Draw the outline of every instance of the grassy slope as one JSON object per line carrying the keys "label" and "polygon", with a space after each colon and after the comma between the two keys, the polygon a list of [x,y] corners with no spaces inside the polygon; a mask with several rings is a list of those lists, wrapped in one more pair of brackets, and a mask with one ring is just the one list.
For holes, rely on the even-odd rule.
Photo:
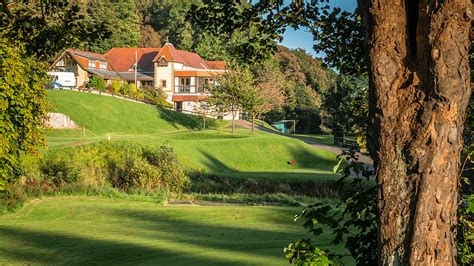
{"label": "grassy slope", "polygon": [[[165,116],[152,107],[110,97],[67,91],[48,91],[48,99],[54,107],[54,111],[67,114],[75,121],[81,125],[85,125],[91,132],[84,138],[81,131],[69,130],[54,130],[49,133],[48,141],[50,147],[65,145],[78,145],[106,139],[104,132],[110,132],[111,140],[129,140],[155,146],[166,144],[173,147],[181,160],[188,170],[223,174],[246,177],[281,178],[333,178],[331,172],[335,157],[334,153],[316,149],[301,141],[277,135],[259,132],[255,135],[251,135],[249,130],[239,129],[237,133],[233,136],[226,130],[190,131],[197,122],[191,123],[198,118],[188,115],[167,111]],[[294,167],[290,163],[293,158],[297,162]]]}
{"label": "grassy slope", "polygon": [[64,113],[81,126],[85,126],[89,133],[100,134],[104,134],[110,132],[126,134],[132,134],[161,133],[200,128],[201,122],[200,118],[166,110],[159,109],[152,106],[133,102],[112,97],[69,91],[48,91],[48,100],[51,105],[51,111],[54,112]]}
{"label": "grassy slope", "polygon": [[[293,216],[300,208],[288,207],[211,206],[161,206],[155,203],[113,199],[70,197],[40,199],[25,207],[17,213],[4,216],[0,221],[0,264],[118,264],[201,265],[288,265],[282,254],[283,247],[291,241],[308,235],[300,225],[291,221]],[[329,243],[326,235],[318,239],[323,243]],[[333,249],[338,247],[324,246]]]}

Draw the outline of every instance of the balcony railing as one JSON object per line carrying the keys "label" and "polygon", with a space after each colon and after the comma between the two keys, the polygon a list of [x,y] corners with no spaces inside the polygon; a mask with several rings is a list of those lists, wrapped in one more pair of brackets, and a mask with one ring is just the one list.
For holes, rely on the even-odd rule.
{"label": "balcony railing", "polygon": [[195,92],[195,86],[185,85],[180,85],[175,87],[175,93],[190,93],[191,91]]}

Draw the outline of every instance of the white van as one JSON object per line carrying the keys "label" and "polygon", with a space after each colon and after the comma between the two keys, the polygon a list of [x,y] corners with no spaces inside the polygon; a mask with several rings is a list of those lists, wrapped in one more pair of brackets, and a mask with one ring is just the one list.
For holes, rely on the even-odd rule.
{"label": "white van", "polygon": [[74,73],[72,72],[48,72],[47,74],[53,77],[53,81],[49,84],[50,88],[56,89],[67,88],[71,89],[76,88],[76,78]]}

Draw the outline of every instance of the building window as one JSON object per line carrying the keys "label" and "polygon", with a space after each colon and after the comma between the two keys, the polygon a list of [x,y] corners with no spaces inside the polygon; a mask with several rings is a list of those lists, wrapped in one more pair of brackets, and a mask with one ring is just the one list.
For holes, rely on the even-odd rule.
{"label": "building window", "polygon": [[106,69],[107,67],[107,63],[105,62],[100,62],[100,69]]}
{"label": "building window", "polygon": [[190,92],[190,87],[191,81],[190,83],[190,78],[180,78],[180,81],[179,92]]}
{"label": "building window", "polygon": [[95,61],[89,60],[88,67],[91,68],[95,68]]}
{"label": "building window", "polygon": [[166,88],[167,86],[167,80],[161,80],[161,86],[162,88]]}
{"label": "building window", "polygon": [[199,83],[198,92],[201,93],[207,93],[206,87],[211,85],[215,85],[215,80],[211,78],[199,78]]}

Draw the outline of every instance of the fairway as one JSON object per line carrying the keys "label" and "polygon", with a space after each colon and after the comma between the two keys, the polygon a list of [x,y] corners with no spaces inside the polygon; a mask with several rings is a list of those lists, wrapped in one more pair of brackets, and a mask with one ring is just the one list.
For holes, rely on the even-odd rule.
{"label": "fairway", "polygon": [[[192,206],[186,205],[164,206],[157,203],[92,197],[57,197],[34,201],[16,213],[3,216],[0,222],[0,264],[144,264],[167,265],[287,265],[282,248],[291,241],[308,235],[301,225],[293,222],[293,215],[300,211],[299,207],[205,206]],[[328,244],[323,235],[320,242]]]}
{"label": "fairway", "polygon": [[95,142],[108,140],[113,141],[123,140],[135,142],[149,146],[167,145],[174,149],[180,161],[188,173],[196,173],[215,174],[220,176],[280,180],[294,179],[333,180],[337,177],[332,172],[332,167],[336,162],[336,154],[328,151],[317,149],[299,140],[279,135],[259,131],[252,135],[249,129],[238,128],[235,134],[231,134],[228,128],[219,126],[227,125],[229,121],[221,121],[213,120],[214,129],[198,130],[202,124],[202,118],[168,110],[161,110],[152,106],[128,101],[108,96],[103,96],[73,91],[48,91],[48,100],[54,111],[66,114],[81,126],[85,128],[85,136],[83,129],[77,130],[48,130],[46,135],[49,149],[90,144]]}

